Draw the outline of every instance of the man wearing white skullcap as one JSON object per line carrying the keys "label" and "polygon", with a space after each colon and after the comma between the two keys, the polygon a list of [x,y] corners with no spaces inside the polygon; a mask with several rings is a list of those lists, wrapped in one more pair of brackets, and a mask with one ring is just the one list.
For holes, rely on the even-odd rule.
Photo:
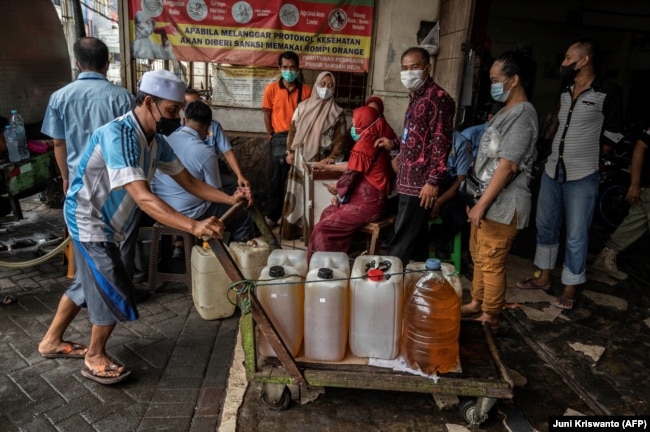
{"label": "man wearing white skullcap", "polygon": [[[81,373],[85,377],[103,384],[111,384],[121,381],[131,373],[125,367],[114,363],[105,352],[106,343],[117,322],[138,319],[138,313],[135,304],[135,288],[128,269],[133,265],[133,257],[120,252],[135,248],[119,246],[119,242],[135,242],[136,236],[126,234],[134,232],[133,225],[138,223],[140,209],[162,224],[188,232],[197,237],[222,237],[224,226],[219,219],[212,217],[199,221],[190,218],[179,213],[151,192],[149,184],[157,168],[169,175],[190,193],[204,200],[232,205],[245,198],[241,192],[231,196],[192,177],[179,161],[163,135],[173,132],[179,124],[179,112],[184,106],[184,83],[169,71],[153,71],[144,74],[136,98],[136,106],[134,110],[97,129],[92,135],[71,180],[64,208],[65,219],[75,246],[76,279],[84,288],[85,301],[92,326],[91,338]],[[53,322],[60,318],[58,310]]]}

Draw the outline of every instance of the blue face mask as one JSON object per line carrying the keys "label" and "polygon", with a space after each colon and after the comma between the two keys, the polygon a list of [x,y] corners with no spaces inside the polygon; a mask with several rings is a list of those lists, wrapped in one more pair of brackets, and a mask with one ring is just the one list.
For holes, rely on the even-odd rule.
{"label": "blue face mask", "polygon": [[297,77],[298,76],[298,72],[289,70],[282,70],[281,72],[282,78],[286,81],[290,83],[294,81]]}
{"label": "blue face mask", "polygon": [[352,126],[350,132],[350,134],[353,140],[356,142],[360,139],[360,134],[357,133],[356,130],[355,126]]}
{"label": "blue face mask", "polygon": [[492,83],[491,86],[491,95],[494,100],[498,102],[505,102],[509,96],[510,90],[506,91],[504,91],[504,86],[505,82],[503,83]]}

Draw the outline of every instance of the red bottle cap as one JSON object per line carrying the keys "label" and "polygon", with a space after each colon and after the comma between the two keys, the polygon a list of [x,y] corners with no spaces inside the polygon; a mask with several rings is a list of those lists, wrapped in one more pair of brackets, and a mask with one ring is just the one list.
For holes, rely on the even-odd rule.
{"label": "red bottle cap", "polygon": [[367,274],[370,280],[375,281],[380,281],[384,279],[384,273],[382,270],[378,269],[370,269]]}

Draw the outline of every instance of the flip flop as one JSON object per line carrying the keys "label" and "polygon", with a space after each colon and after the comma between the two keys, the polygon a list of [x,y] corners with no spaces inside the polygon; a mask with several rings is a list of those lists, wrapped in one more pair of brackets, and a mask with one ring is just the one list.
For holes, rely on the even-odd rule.
{"label": "flip flop", "polygon": [[534,282],[538,279],[536,278],[528,278],[516,283],[516,287],[520,289],[528,290],[533,289],[540,289],[546,291],[550,289],[551,287],[550,283],[546,285],[539,285]]}
{"label": "flip flop", "polygon": [[576,300],[563,297],[564,296],[559,296],[557,302],[553,304],[555,307],[566,310],[572,310],[576,304]]}
{"label": "flip flop", "polygon": [[82,376],[101,384],[108,385],[117,383],[122,381],[132,373],[128,370],[124,370],[117,376],[98,376],[101,374],[108,372],[117,371],[121,366],[114,364],[108,364],[106,365],[102,365],[96,369],[91,369],[86,366],[83,367],[81,371]]}
{"label": "flip flop", "polygon": [[[41,357],[48,359],[64,358],[79,359],[83,359],[89,347],[79,343],[70,342],[66,342],[66,346],[61,350],[56,352],[50,353],[41,353]],[[71,353],[76,350],[81,350],[84,352],[80,354]]]}
{"label": "flip flop", "polygon": [[12,305],[16,303],[17,303],[17,298],[11,295],[5,295],[0,303],[0,305],[9,306],[7,305]]}

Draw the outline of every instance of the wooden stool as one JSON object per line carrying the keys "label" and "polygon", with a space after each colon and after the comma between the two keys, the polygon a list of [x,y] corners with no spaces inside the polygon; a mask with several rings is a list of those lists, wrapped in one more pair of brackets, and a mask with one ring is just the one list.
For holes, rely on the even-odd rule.
{"label": "wooden stool", "polygon": [[[462,235],[460,230],[455,236],[451,244],[451,249],[450,254],[451,258],[450,260],[453,264],[457,272],[461,272],[461,243]],[[432,225],[442,225],[443,222],[441,218],[437,216],[437,218],[429,220],[429,228]],[[432,253],[429,257],[435,257]]]}
{"label": "wooden stool", "polygon": [[368,255],[378,255],[380,251],[381,242],[384,235],[393,228],[396,217],[394,214],[381,220],[369,223],[362,227],[360,231],[371,236],[368,249]]}
{"label": "wooden stool", "polygon": [[[196,240],[194,236],[188,233],[161,224],[157,222],[153,225],[151,240],[151,246],[149,268],[149,291],[154,292],[160,283],[170,281],[183,282],[187,287],[190,292],[192,288],[192,280],[191,257],[192,249],[195,244]],[[159,257],[161,248],[160,241],[162,236],[171,236],[174,238],[181,235],[183,239],[183,243],[185,266],[185,273],[170,273],[162,271],[158,269]]]}

